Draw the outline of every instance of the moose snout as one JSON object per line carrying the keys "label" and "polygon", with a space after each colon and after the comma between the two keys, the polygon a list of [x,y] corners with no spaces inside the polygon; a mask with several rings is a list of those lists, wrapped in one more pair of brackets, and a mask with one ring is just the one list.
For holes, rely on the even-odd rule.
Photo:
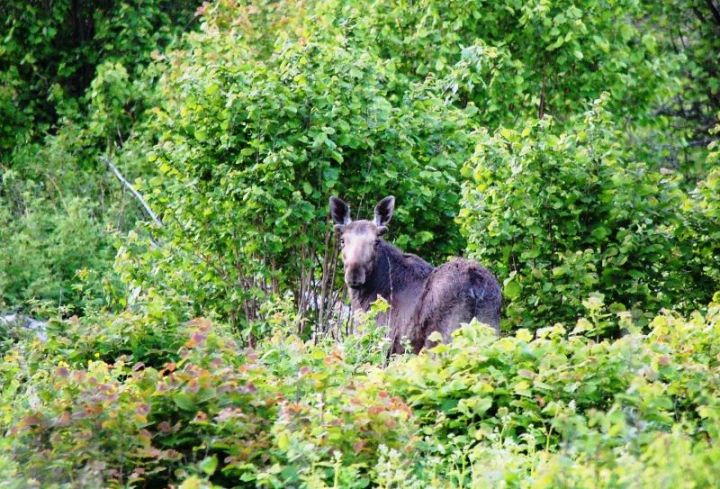
{"label": "moose snout", "polygon": [[356,266],[354,267],[347,267],[345,274],[345,280],[348,286],[352,288],[359,288],[365,283],[366,277],[365,271],[362,267]]}

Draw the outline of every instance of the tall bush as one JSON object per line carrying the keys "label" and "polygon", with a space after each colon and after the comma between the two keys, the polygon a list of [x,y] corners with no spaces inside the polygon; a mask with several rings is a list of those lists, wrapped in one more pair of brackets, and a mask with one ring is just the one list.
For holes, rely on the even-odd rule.
{"label": "tall bush", "polygon": [[685,268],[690,257],[679,244],[678,232],[685,228],[687,219],[681,212],[685,198],[678,186],[681,177],[671,170],[660,172],[651,170],[646,162],[636,160],[628,147],[625,133],[614,125],[613,118],[600,100],[587,114],[563,128],[550,119],[529,122],[519,130],[503,128],[493,133],[480,131],[475,153],[462,170],[468,181],[464,186],[463,208],[458,219],[468,240],[469,253],[496,271],[505,283],[504,292],[508,302],[504,312],[509,324],[530,326],[550,320],[572,321],[581,309],[581,302],[595,291],[600,291],[615,308],[655,311],[662,307],[692,307],[707,301],[715,291],[704,283],[702,277],[686,274]]}
{"label": "tall bush", "polygon": [[124,149],[114,161],[130,181],[149,170],[145,160],[138,157],[147,141],[154,141],[155,135],[145,124],[145,111],[152,102],[157,73],[153,63],[161,57],[160,52],[184,30],[191,27],[195,2],[136,1],[76,2],[62,0],[50,2],[36,0],[21,3],[3,2],[0,8],[2,38],[0,42],[0,214],[2,221],[0,259],[0,308],[34,308],[38,302],[82,314],[88,307],[108,304],[103,286],[109,282],[115,250],[113,232],[125,233],[134,226],[139,213],[137,203],[101,162],[98,156]]}
{"label": "tall bush", "polygon": [[173,287],[195,298],[197,307],[215,311],[235,322],[259,317],[258,301],[287,289],[293,290],[300,312],[316,308],[315,302],[334,286],[332,270],[338,267],[331,230],[326,221],[328,196],[338,194],[351,201],[354,218],[368,217],[378,198],[393,193],[399,201],[392,239],[400,246],[438,260],[461,249],[461,240],[452,222],[459,200],[459,167],[468,152],[466,116],[440,99],[432,82],[415,84],[402,96],[391,92],[397,76],[394,62],[382,60],[339,36],[327,42],[299,41],[280,42],[268,58],[258,58],[233,30],[218,29],[219,18],[208,16],[202,33],[193,39],[188,49],[175,53],[162,87],[165,100],[155,122],[162,137],[149,158],[158,166],[162,178],[146,183],[145,192],[164,218],[163,241],[180,249],[167,262],[167,277],[180,268],[185,273]]}
{"label": "tall bush", "polygon": [[[700,180],[685,200],[683,211],[686,221],[686,225],[678,231],[678,237],[681,241],[684,255],[689,257],[684,271],[693,276],[698,287],[704,290],[720,290],[720,169],[718,165],[720,154],[717,140],[709,145],[706,166],[710,170],[704,179]],[[714,133],[720,133],[720,124],[714,128]]]}
{"label": "tall bush", "polygon": [[639,118],[645,117],[644,107],[652,102],[668,71],[675,63],[674,56],[666,56],[662,62],[658,61],[656,32],[641,28],[644,10],[638,0],[625,0],[610,2],[557,0],[507,1],[488,1],[484,0],[399,2],[380,0],[370,2],[327,0],[317,6],[323,28],[333,27],[349,34],[354,42],[372,49],[384,58],[396,61],[403,78],[421,80],[427,77],[444,78],[448,92],[455,92],[458,104],[462,107],[471,102],[478,108],[477,117],[482,124],[495,128],[501,124],[510,125],[519,118],[546,113],[560,119],[582,110],[582,103],[597,98],[604,90],[613,93],[613,107],[620,113]]}

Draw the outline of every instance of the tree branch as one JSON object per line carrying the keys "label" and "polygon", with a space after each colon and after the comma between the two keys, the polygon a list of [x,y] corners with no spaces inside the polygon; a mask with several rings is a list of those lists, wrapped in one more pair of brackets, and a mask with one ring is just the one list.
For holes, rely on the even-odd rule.
{"label": "tree branch", "polygon": [[163,224],[156,214],[152,210],[140,194],[120,172],[118,169],[107,156],[103,155],[100,158],[118,179],[133,195],[140,203],[149,217],[160,227],[163,227]]}

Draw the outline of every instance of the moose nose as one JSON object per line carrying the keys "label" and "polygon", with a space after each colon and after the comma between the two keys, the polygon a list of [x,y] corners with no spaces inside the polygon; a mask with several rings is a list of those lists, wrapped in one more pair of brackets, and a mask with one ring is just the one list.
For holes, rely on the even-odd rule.
{"label": "moose nose", "polygon": [[364,284],[365,280],[365,275],[361,269],[360,270],[354,269],[350,269],[346,275],[346,282],[350,288],[359,288]]}
{"label": "moose nose", "polygon": [[346,280],[347,284],[352,288],[358,288],[362,286],[364,282],[361,278],[357,276],[352,276],[354,277],[347,277]]}

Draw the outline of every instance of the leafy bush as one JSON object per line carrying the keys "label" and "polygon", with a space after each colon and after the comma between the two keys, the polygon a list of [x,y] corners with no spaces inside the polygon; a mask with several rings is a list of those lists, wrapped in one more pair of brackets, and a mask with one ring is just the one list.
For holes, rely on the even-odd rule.
{"label": "leafy bush", "polygon": [[595,342],[584,337],[587,320],[580,320],[568,339],[562,325],[540,329],[535,340],[527,330],[519,330],[516,335],[498,339],[485,328],[471,327],[460,329],[452,344],[436,347],[432,352],[392,366],[387,378],[396,393],[407,399],[421,426],[428,461],[454,458],[448,446],[466,455],[465,470],[456,470],[454,484],[482,487],[505,483],[513,487],[612,487],[643,487],[643,483],[682,479],[683,473],[667,462],[665,449],[671,442],[683,447],[689,464],[684,484],[715,484],[711,468],[720,455],[715,445],[720,429],[718,358],[716,340],[720,309],[714,303],[705,317],[697,313],[688,321],[670,313],[655,317],[651,324],[651,332],[644,337],[622,314],[619,322],[634,332],[616,341]]}
{"label": "leafy bush", "polygon": [[15,220],[5,206],[0,207],[0,242],[4,243],[0,250],[0,306],[10,304],[30,304],[33,300],[47,301],[71,311],[88,306],[86,302],[102,296],[101,281],[93,282],[100,290],[89,290],[85,287],[83,277],[87,278],[89,274],[104,274],[109,270],[113,253],[110,241],[88,210],[90,206],[87,201],[77,198],[65,203],[67,207],[55,213],[49,213],[48,201],[33,202],[22,218]]}
{"label": "leafy bush", "polygon": [[[1,446],[0,466],[18,482],[32,478],[43,485],[148,486],[209,481],[218,486],[389,487],[446,487],[506,484],[511,487],[630,487],[683,477],[701,487],[715,480],[711,467],[720,459],[716,444],[720,431],[720,350],[716,338],[720,331],[720,306],[711,303],[705,316],[695,313],[689,320],[668,312],[653,319],[646,336],[624,315],[609,317],[631,332],[618,341],[588,339],[588,326],[601,327],[591,319],[580,320],[569,336],[560,324],[539,330],[535,339],[527,329],[499,339],[487,328],[475,323],[458,330],[453,342],[417,356],[399,357],[385,371],[372,364],[352,362],[344,346],[327,342],[314,346],[279,334],[257,350],[239,350],[229,331],[199,319],[178,328],[177,354],[162,364],[142,361],[151,357],[137,352],[107,361],[81,356],[65,361],[77,339],[20,343],[5,355],[0,371],[4,386],[0,408],[0,425],[13,443]],[[669,445],[678,457],[675,464],[663,463]],[[93,341],[99,351],[112,336]],[[590,318],[605,316],[606,310],[590,310]],[[86,322],[87,339],[92,338],[92,326]],[[58,340],[67,334],[60,329],[53,333]]]}
{"label": "leafy bush", "polygon": [[668,52],[662,64],[657,61],[657,33],[639,28],[639,20],[646,14],[639,1],[631,0],[600,3],[596,1],[461,1],[449,2],[428,0],[402,3],[380,0],[369,2],[329,0],[318,5],[321,28],[316,35],[333,26],[347,35],[355,42],[394,62],[399,72],[412,80],[436,77],[445,79],[449,91],[455,92],[461,107],[471,101],[477,109],[480,122],[492,128],[511,124],[519,118],[546,113],[561,119],[578,111],[586,101],[596,99],[604,90],[612,93],[614,107],[621,111],[632,107],[632,117],[643,116],[643,111],[637,108],[647,106],[662,88],[666,72],[674,65],[674,57]]}
{"label": "leafy bush", "polygon": [[[76,339],[57,331],[58,341],[32,345],[31,351],[19,346],[6,355],[2,370],[5,403],[0,418],[17,443],[12,450],[12,458],[22,465],[24,476],[59,483],[78,481],[85,485],[166,484],[190,475],[210,475],[217,483],[241,482],[272,487],[286,487],[304,480],[329,480],[340,476],[344,486],[366,487],[368,480],[357,482],[356,477],[367,477],[373,467],[380,443],[407,452],[410,448],[409,410],[402,400],[385,392],[377,383],[356,383],[349,379],[353,366],[344,362],[342,351],[330,344],[311,348],[299,342],[278,338],[262,351],[238,353],[238,346],[226,333],[203,320],[196,320],[181,329],[182,342],[174,361],[151,367],[152,352],[119,356],[111,363],[98,360],[109,341],[115,341],[114,335],[91,339],[98,350],[94,358],[83,359],[67,347]],[[43,407],[25,402],[36,397]],[[58,453],[73,454],[63,460],[54,456]],[[18,410],[23,413],[18,419],[12,414]]]}
{"label": "leafy bush", "polygon": [[62,307],[80,314],[90,307],[110,305],[105,288],[114,278],[110,273],[115,253],[113,232],[131,230],[138,216],[137,205],[98,158],[123,146],[124,152],[115,162],[130,180],[149,167],[138,156],[147,140],[153,140],[154,134],[144,130],[145,110],[152,99],[157,71],[150,64],[152,50],[157,52],[182,30],[176,20],[191,16],[194,2],[104,2],[99,6],[66,1],[46,2],[31,1],[0,7],[5,28],[0,47],[0,116],[0,219],[2,226],[0,230],[0,308],[38,309],[36,301],[52,307],[41,314],[52,315],[52,308]]}
{"label": "leafy bush", "polygon": [[[582,309],[581,301],[595,291],[600,291],[617,310],[631,308],[638,314],[666,307],[693,308],[707,302],[717,289],[708,283],[707,275],[713,273],[712,260],[704,256],[706,271],[694,275],[686,274],[686,265],[694,256],[683,247],[692,241],[681,238],[689,218],[681,213],[686,198],[679,188],[681,177],[672,171],[656,172],[628,151],[624,134],[614,127],[612,115],[604,109],[601,99],[584,117],[564,126],[557,126],[552,119],[528,122],[525,127],[517,130],[503,128],[492,134],[480,132],[475,154],[462,171],[469,180],[465,185],[463,208],[458,219],[467,237],[470,254],[491,267],[505,281],[504,294],[508,300],[505,316],[509,324],[535,327],[549,321],[573,321]],[[702,221],[713,228],[717,223],[711,219]]]}
{"label": "leafy bush", "polygon": [[[439,97],[432,83],[416,85],[401,97],[391,92],[396,78],[394,66],[338,37],[331,42],[307,40],[279,43],[267,59],[254,59],[253,48],[242,41],[234,29],[219,29],[223,11],[204,19],[203,32],[192,37],[186,50],[175,52],[161,88],[164,102],[155,122],[162,137],[149,157],[160,169],[161,177],[148,181],[145,187],[152,204],[162,214],[165,227],[161,235],[166,246],[176,249],[166,261],[152,265],[164,269],[163,286],[192,296],[199,312],[218,314],[236,324],[259,318],[258,303],[294,285],[295,300],[302,313],[301,297],[308,294],[318,297],[333,284],[327,260],[332,251],[332,231],[326,222],[328,194],[341,194],[355,204],[354,216],[368,216],[377,198],[392,193],[399,199],[395,242],[408,250],[426,249],[431,257],[441,257],[459,250],[462,244],[456,229],[448,225],[458,206],[459,166],[467,152],[466,117]],[[167,281],[178,270],[184,270],[179,284]],[[142,267],[135,267],[143,278],[148,276]]]}

